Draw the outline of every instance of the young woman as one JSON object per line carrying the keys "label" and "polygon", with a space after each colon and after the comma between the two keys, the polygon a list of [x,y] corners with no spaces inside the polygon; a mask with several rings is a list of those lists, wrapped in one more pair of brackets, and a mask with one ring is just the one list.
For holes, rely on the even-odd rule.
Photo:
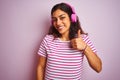
{"label": "young woman", "polygon": [[75,80],[81,80],[82,68],[83,59],[84,55],[85,55],[91,68],[97,72],[100,72],[102,68],[102,63],[100,59],[97,55],[97,52],[95,48],[89,38],[87,34],[85,33],[84,32],[81,27],[77,16],[75,12],[71,6],[69,4],[65,3],[59,3],[52,7],[51,14],[52,24],[50,28],[49,33],[46,35],[41,43],[38,53],[40,57],[37,69],[37,80]]}

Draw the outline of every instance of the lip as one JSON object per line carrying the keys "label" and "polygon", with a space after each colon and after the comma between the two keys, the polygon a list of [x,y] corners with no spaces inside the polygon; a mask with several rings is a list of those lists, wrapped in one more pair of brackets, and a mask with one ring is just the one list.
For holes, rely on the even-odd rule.
{"label": "lip", "polygon": [[59,26],[58,25],[57,30],[61,30],[64,29],[64,26]]}

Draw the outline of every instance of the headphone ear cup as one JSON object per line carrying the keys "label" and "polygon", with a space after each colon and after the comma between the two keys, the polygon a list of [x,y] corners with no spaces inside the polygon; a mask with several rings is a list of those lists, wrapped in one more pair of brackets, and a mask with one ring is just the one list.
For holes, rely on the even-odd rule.
{"label": "headphone ear cup", "polygon": [[71,16],[71,20],[72,22],[76,22],[77,21],[77,17],[76,14],[72,14]]}

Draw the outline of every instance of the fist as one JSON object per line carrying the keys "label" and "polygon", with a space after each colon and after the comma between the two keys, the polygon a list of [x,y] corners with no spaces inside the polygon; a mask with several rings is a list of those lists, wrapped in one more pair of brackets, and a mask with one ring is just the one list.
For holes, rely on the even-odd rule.
{"label": "fist", "polygon": [[73,48],[81,51],[85,49],[86,45],[86,44],[83,40],[81,35],[80,30],[78,30],[77,37],[71,40],[71,44]]}

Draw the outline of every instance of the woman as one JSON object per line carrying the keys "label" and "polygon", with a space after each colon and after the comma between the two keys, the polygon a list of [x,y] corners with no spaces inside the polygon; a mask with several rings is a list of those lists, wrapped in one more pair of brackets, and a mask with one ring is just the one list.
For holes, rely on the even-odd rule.
{"label": "woman", "polygon": [[41,43],[38,53],[40,57],[37,69],[37,79],[40,80],[75,80],[81,80],[82,68],[83,59],[84,55],[85,55],[91,68],[97,72],[100,72],[102,68],[102,63],[100,59],[96,54],[97,52],[95,48],[91,42],[88,36],[82,29],[79,22],[78,18],[73,9],[69,4],[63,3],[59,3],[52,7],[51,14],[52,24],[49,31],[48,35],[46,35]]}

